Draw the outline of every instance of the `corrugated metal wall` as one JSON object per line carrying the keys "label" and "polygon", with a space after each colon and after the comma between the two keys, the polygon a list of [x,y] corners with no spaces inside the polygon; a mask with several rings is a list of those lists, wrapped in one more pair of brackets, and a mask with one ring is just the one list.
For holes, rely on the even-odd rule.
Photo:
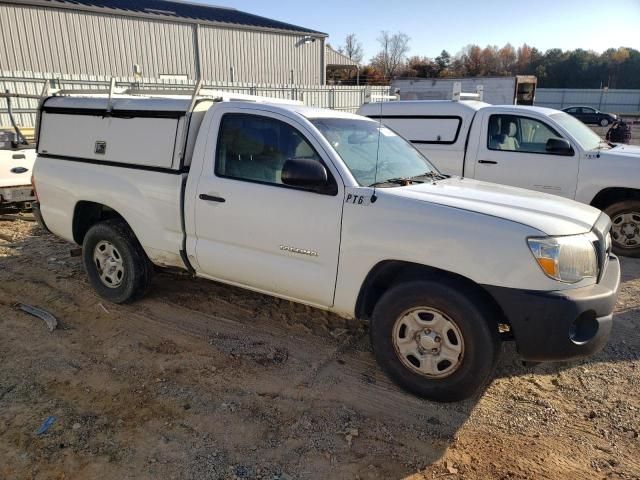
{"label": "corrugated metal wall", "polygon": [[326,51],[326,59],[325,61],[326,65],[339,66],[351,66],[356,67],[358,64],[345,55],[338,52],[328,45],[327,44]]}
{"label": "corrugated metal wall", "polygon": [[[185,75],[194,80],[196,74],[195,41],[196,26],[192,24],[61,9],[0,4],[0,70],[43,72],[73,74],[131,76],[134,63],[141,65],[144,77],[158,77],[162,74]],[[208,80],[274,83],[291,83],[291,70],[295,84],[322,84],[324,75],[324,40],[318,39],[312,43],[302,44],[303,35],[199,26],[203,77]]]}
{"label": "corrugated metal wall", "polygon": [[142,65],[144,75],[157,76],[161,74],[186,74],[193,78],[195,71],[193,29],[190,25],[57,9],[36,8],[23,6],[0,5],[0,69],[96,75],[130,75],[134,64]]}
{"label": "corrugated metal wall", "polygon": [[640,90],[611,89],[607,90],[601,89],[561,89],[539,88],[536,91],[535,105],[559,109],[571,106],[587,106],[607,112],[616,113],[640,113]]}
{"label": "corrugated metal wall", "polygon": [[202,54],[202,71],[206,79],[226,81],[308,85],[321,83],[323,70],[322,59],[323,40],[317,40],[311,43],[302,43],[304,35],[276,34],[258,31],[223,29],[204,25],[200,30],[200,47]]}

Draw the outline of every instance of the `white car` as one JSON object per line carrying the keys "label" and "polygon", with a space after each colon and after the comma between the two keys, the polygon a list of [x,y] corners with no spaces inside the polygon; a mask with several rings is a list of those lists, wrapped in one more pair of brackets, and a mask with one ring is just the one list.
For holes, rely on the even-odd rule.
{"label": "white car", "polygon": [[443,173],[520,187],[570,198],[605,211],[612,220],[613,251],[620,255],[640,257],[640,147],[607,143],[581,122],[567,113],[548,108],[510,105],[491,105],[477,101],[407,101],[364,104],[357,113],[379,121],[408,139]]}
{"label": "white car", "polygon": [[514,339],[522,358],[534,361],[571,359],[599,351],[609,338],[620,279],[619,261],[611,252],[609,218],[595,208],[555,196],[467,179],[443,177],[410,143],[376,122],[356,115],[264,100],[225,102],[223,96],[203,94],[192,99],[117,95],[110,97],[51,97],[42,102],[38,151],[34,177],[42,220],[53,234],[82,245],[84,265],[92,285],[100,295],[116,304],[140,299],[150,286],[154,265],[185,269],[197,276],[238,286],[331,311],[344,317],[369,319],[372,343],[378,362],[397,384],[421,396],[440,401],[454,401],[470,396],[490,379],[504,340]]}

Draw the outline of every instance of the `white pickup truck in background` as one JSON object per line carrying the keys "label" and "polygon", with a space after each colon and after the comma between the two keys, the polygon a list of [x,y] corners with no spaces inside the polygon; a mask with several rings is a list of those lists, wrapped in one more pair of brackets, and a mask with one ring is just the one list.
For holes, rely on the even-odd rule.
{"label": "white pickup truck in background", "polygon": [[31,209],[32,203],[35,199],[33,189],[31,185],[31,177],[36,155],[34,146],[16,145],[12,130],[0,130],[0,212],[17,212]]}
{"label": "white pickup truck in background", "polygon": [[613,251],[620,255],[640,257],[640,147],[608,143],[577,119],[561,111],[539,107],[508,105],[491,105],[478,101],[444,101],[407,101],[365,104],[358,110],[359,114],[378,120],[410,141],[443,173],[530,189],[574,199],[605,211],[612,220]]}
{"label": "white pickup truck in background", "polygon": [[34,177],[40,219],[52,233],[82,245],[84,265],[92,285],[102,297],[120,303],[139,299],[149,287],[155,266],[182,268],[201,278],[220,281],[335,312],[343,317],[369,319],[372,345],[378,362],[396,383],[419,395],[443,402],[469,397],[490,379],[504,340],[515,340],[521,357],[530,361],[562,360],[586,356],[600,350],[609,338],[620,279],[619,261],[611,252],[609,218],[593,207],[550,195],[465,179],[444,177],[403,138],[372,120],[355,115],[256,98],[233,101],[228,95],[202,91],[190,98],[151,96],[130,90],[124,95],[50,97],[41,103],[38,148]]}

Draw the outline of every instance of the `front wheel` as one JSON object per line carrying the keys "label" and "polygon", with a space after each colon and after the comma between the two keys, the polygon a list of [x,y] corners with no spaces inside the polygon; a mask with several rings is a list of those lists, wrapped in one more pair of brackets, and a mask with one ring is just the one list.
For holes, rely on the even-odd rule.
{"label": "front wheel", "polygon": [[129,227],[121,220],[114,219],[101,222],[91,227],[85,236],[83,243],[83,262],[91,284],[100,296],[114,303],[130,303],[142,297],[148,289],[152,278],[153,268],[142,247]]}
{"label": "front wheel", "polygon": [[600,124],[602,127],[606,127],[610,123],[608,119],[604,118],[602,120],[601,118]]}
{"label": "front wheel", "polygon": [[472,395],[491,379],[499,355],[501,343],[496,324],[492,325],[490,316],[483,302],[466,286],[444,281],[412,281],[393,287],[382,296],[374,310],[371,325],[371,340],[377,361],[393,381],[410,392],[431,400],[446,402],[464,400]]}
{"label": "front wheel", "polygon": [[636,257],[640,257],[640,200],[627,200],[615,203],[603,210],[611,218],[612,224],[611,234],[614,253],[621,256]]}

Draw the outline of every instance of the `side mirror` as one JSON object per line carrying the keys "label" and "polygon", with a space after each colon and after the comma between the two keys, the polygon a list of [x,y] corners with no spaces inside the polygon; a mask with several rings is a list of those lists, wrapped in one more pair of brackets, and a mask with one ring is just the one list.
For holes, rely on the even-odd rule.
{"label": "side mirror", "polygon": [[294,158],[286,161],[283,166],[281,175],[281,179],[284,184],[292,186],[306,188],[317,191],[323,190],[328,184],[328,176],[326,168],[317,160],[301,158]]}
{"label": "side mirror", "polygon": [[558,155],[571,156],[574,152],[572,147],[568,140],[560,138],[550,138],[546,143],[546,152]]}

